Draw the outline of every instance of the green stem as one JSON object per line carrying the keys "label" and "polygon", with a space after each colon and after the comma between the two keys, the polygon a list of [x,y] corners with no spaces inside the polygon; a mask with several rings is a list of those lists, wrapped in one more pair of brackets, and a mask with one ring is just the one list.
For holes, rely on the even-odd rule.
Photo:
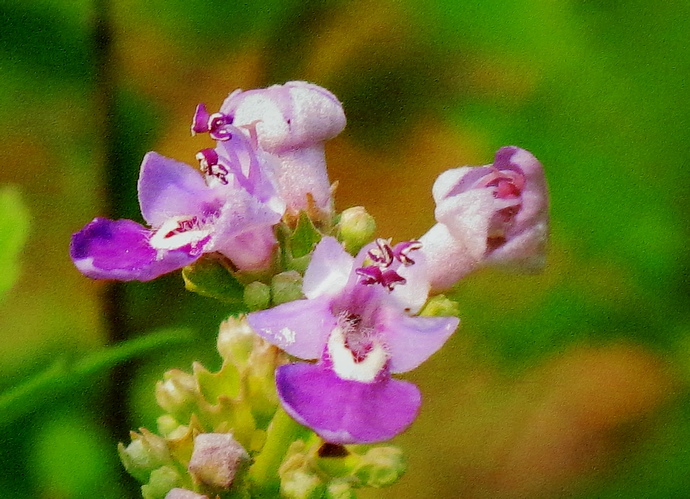
{"label": "green stem", "polygon": [[261,452],[256,458],[248,473],[248,477],[252,485],[254,493],[251,497],[276,497],[280,487],[280,481],[278,470],[284,459],[288,449],[292,443],[304,435],[305,429],[291,418],[280,406],[276,412],[267,430],[266,441]]}
{"label": "green stem", "polygon": [[194,338],[189,331],[174,330],[154,333],[120,343],[116,346],[107,348],[89,355],[70,365],[66,359],[58,359],[50,367],[0,394],[0,426],[8,424],[19,418],[35,411],[42,405],[65,396],[76,385],[105,370],[130,359],[143,356],[153,351],[189,342]]}

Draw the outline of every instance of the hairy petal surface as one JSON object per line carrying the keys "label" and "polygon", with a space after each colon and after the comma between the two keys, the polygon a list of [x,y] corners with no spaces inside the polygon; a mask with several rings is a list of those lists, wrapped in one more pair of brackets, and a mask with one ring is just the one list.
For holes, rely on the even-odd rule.
{"label": "hairy petal surface", "polygon": [[406,372],[416,368],[435,352],[440,349],[457,328],[460,321],[455,317],[411,317],[404,315],[393,315],[386,320],[382,333],[383,340],[390,356],[390,372],[397,373]]}
{"label": "hairy petal surface", "polygon": [[254,331],[268,341],[296,357],[309,360],[319,358],[323,352],[329,335],[338,322],[331,312],[331,301],[327,296],[314,299],[301,300],[285,303],[273,308],[248,314],[247,320]]}
{"label": "hairy petal surface", "polygon": [[96,218],[71,237],[70,254],[77,268],[86,276],[96,279],[107,279],[147,281],[190,264],[200,256],[201,252],[190,245],[174,250],[158,250],[150,246],[151,231],[137,223],[129,220],[120,220],[114,221],[102,218]]}
{"label": "hairy petal surface", "polygon": [[314,364],[296,363],[279,367],[276,372],[276,382],[279,395],[284,408],[297,421],[311,428],[326,441],[339,444],[370,443],[388,440],[406,429],[416,417],[421,403],[421,395],[416,385],[384,376],[370,383],[342,379],[322,363]]}
{"label": "hairy petal surface", "polygon": [[207,186],[202,174],[184,163],[165,157],[155,152],[148,152],[142,162],[138,184],[138,192],[141,211],[145,221],[153,227],[158,227],[174,216],[201,215],[213,205],[218,203],[218,194]]}

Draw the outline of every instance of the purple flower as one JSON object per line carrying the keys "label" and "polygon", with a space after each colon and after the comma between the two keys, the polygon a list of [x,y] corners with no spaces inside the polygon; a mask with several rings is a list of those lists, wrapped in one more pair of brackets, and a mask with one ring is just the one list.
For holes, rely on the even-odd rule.
{"label": "purple flower", "polygon": [[[406,429],[416,416],[422,399],[416,385],[391,378],[391,373],[402,373],[415,368],[441,347],[460,322],[456,317],[427,317],[411,316],[426,300],[427,287],[423,285],[404,293],[397,293],[406,287],[405,279],[390,273],[412,265],[408,243],[391,248],[387,241],[379,240],[377,247],[364,248],[356,259],[347,254],[335,239],[326,236],[317,246],[304,278],[303,291],[307,299],[287,303],[268,310],[251,313],[248,317],[249,324],[262,337],[296,357],[317,363],[297,363],[281,366],[276,370],[276,382],[279,396],[286,411],[299,422],[311,428],[324,439],[333,443],[366,443],[387,440]],[[380,273],[366,269],[379,268]]]}
{"label": "purple flower", "polygon": [[463,276],[482,265],[496,265],[516,268],[527,271],[539,271],[545,264],[545,249],[548,236],[548,193],[542,165],[530,152],[509,145],[498,150],[493,164],[479,167],[462,167],[447,171],[440,175],[433,186],[433,195],[437,205],[435,214],[438,223],[420,238],[427,261],[432,291],[438,291],[450,288]]}
{"label": "purple flower", "polygon": [[218,113],[210,114],[202,104],[198,107],[192,125],[192,133],[208,132],[214,140],[225,140],[227,126],[231,124],[241,128],[247,133],[254,131],[259,146],[277,159],[276,180],[279,195],[286,201],[288,209],[291,213],[315,208],[328,215],[332,212],[331,188],[325,164],[324,142],[334,137],[342,131],[346,123],[344,112],[341,104],[332,93],[316,85],[301,81],[292,81],[281,85],[246,91],[236,90],[225,100]]}
{"label": "purple flower", "polygon": [[90,278],[147,281],[192,263],[204,253],[218,252],[228,257],[239,270],[261,269],[268,266],[276,242],[272,227],[279,222],[285,207],[281,200],[275,197],[270,181],[263,172],[264,162],[243,133],[232,127],[230,137],[213,150],[201,151],[198,155],[204,175],[185,164],[149,151],[142,162],[138,186],[139,201],[143,217],[150,229],[130,220],[95,219],[72,237],[70,252],[76,267]]}

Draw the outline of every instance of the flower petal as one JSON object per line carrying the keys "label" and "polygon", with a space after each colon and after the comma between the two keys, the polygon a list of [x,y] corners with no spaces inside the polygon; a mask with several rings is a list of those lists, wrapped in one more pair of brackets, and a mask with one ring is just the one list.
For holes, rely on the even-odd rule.
{"label": "flower petal", "polygon": [[315,298],[321,296],[335,296],[343,290],[349,281],[354,261],[353,257],[346,252],[338,241],[332,237],[324,237],[317,245],[312,255],[310,263],[305,273],[303,284],[303,293],[308,298]]}
{"label": "flower petal", "polygon": [[152,232],[146,228],[130,220],[120,220],[114,221],[102,218],[96,218],[72,236],[70,251],[73,262],[82,273],[94,279],[113,279],[126,281],[131,280],[147,281],[190,264],[200,256],[200,251],[192,251],[190,245],[171,251],[153,249],[149,243]]}
{"label": "flower petal", "polygon": [[440,348],[457,328],[459,324],[459,319],[455,317],[411,317],[400,314],[393,314],[384,321],[382,336],[390,356],[390,362],[389,367],[392,372],[397,373],[409,371],[417,367]]}
{"label": "flower petal", "polygon": [[291,355],[304,359],[315,359],[320,357],[323,352],[329,334],[336,326],[336,319],[331,312],[331,300],[327,297],[289,302],[270,309],[250,313],[247,317],[248,322],[254,331],[269,342],[281,348]]}
{"label": "flower petal", "polygon": [[406,429],[416,417],[421,403],[421,395],[416,385],[382,376],[379,380],[369,383],[341,379],[330,369],[322,364],[295,363],[278,367],[276,374],[276,384],[283,407],[295,419],[302,424],[311,428],[325,440],[337,444],[370,443],[388,440]]}
{"label": "flower petal", "polygon": [[139,201],[143,217],[149,225],[157,228],[170,218],[177,216],[205,215],[207,211],[215,211],[217,202],[217,194],[207,186],[200,172],[185,164],[158,154],[154,152],[148,152],[142,162],[138,184]]}

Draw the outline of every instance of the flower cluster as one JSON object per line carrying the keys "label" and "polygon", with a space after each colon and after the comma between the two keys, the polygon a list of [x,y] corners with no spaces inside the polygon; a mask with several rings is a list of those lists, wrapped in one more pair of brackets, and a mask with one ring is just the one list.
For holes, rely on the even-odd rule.
{"label": "flower cluster", "polygon": [[[234,301],[250,313],[240,316],[218,339],[225,365],[214,375],[197,365],[193,375],[171,370],[156,392],[160,406],[167,412],[159,422],[161,438],[145,431],[120,453],[129,471],[144,482],[144,497],[207,497],[232,489],[257,496],[278,488],[285,497],[306,497],[312,486],[326,497],[354,487],[386,482],[360,478],[374,455],[398,456],[394,450],[357,451],[356,446],[386,441],[404,431],[416,417],[422,400],[419,388],[392,376],[415,369],[443,346],[460,324],[451,306],[432,306],[470,271],[495,264],[537,272],[543,265],[548,229],[547,191],[542,166],[528,151],[512,146],[499,149],[492,165],[456,168],[440,175],[433,188],[437,223],[417,239],[393,244],[390,239],[375,238],[375,222],[360,206],[335,214],[323,143],[343,131],[345,120],[342,104],[329,91],[307,82],[290,82],[265,89],[232,92],[214,114],[200,103],[192,116],[191,134],[208,134],[216,146],[197,152],[198,169],[150,151],[143,159],[138,184],[139,203],[146,226],[133,221],[96,218],[73,236],[70,251],[77,269],[91,278],[146,281],[183,267],[187,288],[215,297],[220,293],[207,278],[209,260],[217,278],[233,283]],[[327,460],[347,456],[349,465],[329,476]],[[285,420],[297,422],[314,433],[287,431]],[[395,465],[395,478],[402,472],[398,457],[376,470]]]}

